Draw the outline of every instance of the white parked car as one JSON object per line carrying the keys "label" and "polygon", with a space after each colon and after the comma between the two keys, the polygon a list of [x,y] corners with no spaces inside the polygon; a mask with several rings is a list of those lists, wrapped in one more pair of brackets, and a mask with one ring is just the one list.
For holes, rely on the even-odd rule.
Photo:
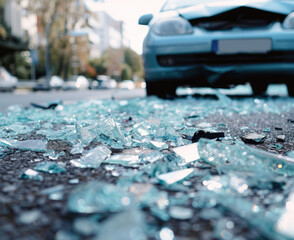
{"label": "white parked car", "polygon": [[90,88],[90,84],[88,79],[85,77],[81,75],[76,75],[78,76],[74,76],[67,81],[65,81],[63,88],[65,90],[85,90]]}
{"label": "white parked car", "polygon": [[119,88],[122,89],[130,90],[135,89],[136,85],[135,84],[132,80],[126,80],[122,81],[119,85]]}
{"label": "white parked car", "polygon": [[16,88],[18,83],[18,79],[10,74],[4,67],[0,67],[0,90],[8,91],[12,91]]}

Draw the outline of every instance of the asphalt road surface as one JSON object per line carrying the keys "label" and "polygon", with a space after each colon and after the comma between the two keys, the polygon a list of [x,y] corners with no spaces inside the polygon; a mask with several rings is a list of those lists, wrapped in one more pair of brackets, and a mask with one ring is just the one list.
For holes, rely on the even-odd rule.
{"label": "asphalt road surface", "polygon": [[62,100],[66,104],[72,103],[78,101],[84,100],[105,99],[125,99],[139,97],[145,97],[145,89],[126,90],[114,89],[116,90],[109,89],[111,90],[96,90],[74,91],[65,91],[37,92],[33,92],[25,90],[18,90],[14,93],[0,92],[0,111],[5,111],[8,106],[13,105],[21,105],[27,108],[32,103],[46,103],[52,101],[58,100]]}
{"label": "asphalt road surface", "polygon": [[[22,92],[0,94],[1,111],[0,116],[0,239],[35,240],[44,239],[69,240],[126,240],[219,240],[276,240],[293,239],[293,208],[286,208],[293,205],[292,193],[294,184],[294,99],[287,96],[285,86],[273,86],[265,97],[252,97],[250,88],[242,86],[234,90],[217,92],[210,89],[179,89],[182,95],[191,94],[195,97],[184,97],[172,100],[163,100],[152,97],[145,98],[145,90],[126,91],[122,90],[36,93]],[[31,102],[43,103],[61,98],[65,104],[49,110],[33,108],[6,107],[15,104],[29,107]],[[212,140],[203,139],[217,131],[226,137]],[[192,143],[192,135],[203,136],[195,149]],[[106,99],[102,101],[77,102],[78,100]],[[184,150],[175,151],[175,148],[185,146]],[[116,99],[129,99],[129,101],[116,101]],[[219,92],[230,94],[229,98]],[[181,153],[182,158],[174,152]]]}

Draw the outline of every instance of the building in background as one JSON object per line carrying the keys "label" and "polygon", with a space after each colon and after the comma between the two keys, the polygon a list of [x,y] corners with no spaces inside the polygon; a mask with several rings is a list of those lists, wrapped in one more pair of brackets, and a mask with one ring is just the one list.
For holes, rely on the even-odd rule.
{"label": "building in background", "polygon": [[4,0],[0,6],[0,54],[4,54],[16,51],[19,51],[28,49],[28,45],[29,37],[28,32],[23,29],[21,23],[22,13],[22,9],[20,5],[17,0]]}

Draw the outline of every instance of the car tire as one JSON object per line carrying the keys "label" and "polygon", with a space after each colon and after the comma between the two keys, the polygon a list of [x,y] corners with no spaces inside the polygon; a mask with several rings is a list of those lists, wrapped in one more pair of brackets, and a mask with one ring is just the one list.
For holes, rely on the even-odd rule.
{"label": "car tire", "polygon": [[262,83],[251,83],[251,87],[254,95],[256,96],[265,95],[268,87],[268,84]]}
{"label": "car tire", "polygon": [[292,82],[288,82],[287,84],[286,82],[288,92],[288,96],[293,97],[294,97],[294,83]]}
{"label": "car tire", "polygon": [[146,90],[147,96],[152,96],[152,95],[156,96],[160,98],[169,99],[176,97],[176,91],[177,85],[169,83],[155,82],[146,82]]}

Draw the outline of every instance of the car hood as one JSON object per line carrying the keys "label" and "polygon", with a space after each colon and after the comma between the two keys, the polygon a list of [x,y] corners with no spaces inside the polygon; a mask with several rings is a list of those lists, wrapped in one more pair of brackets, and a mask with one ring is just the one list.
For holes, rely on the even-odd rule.
{"label": "car hood", "polygon": [[194,19],[206,17],[210,17],[216,15],[238,8],[242,7],[246,7],[253,8],[266,11],[271,12],[287,15],[294,10],[294,0],[224,0],[222,1],[211,1],[201,2],[196,5],[178,10],[178,13],[183,17],[189,20]]}

